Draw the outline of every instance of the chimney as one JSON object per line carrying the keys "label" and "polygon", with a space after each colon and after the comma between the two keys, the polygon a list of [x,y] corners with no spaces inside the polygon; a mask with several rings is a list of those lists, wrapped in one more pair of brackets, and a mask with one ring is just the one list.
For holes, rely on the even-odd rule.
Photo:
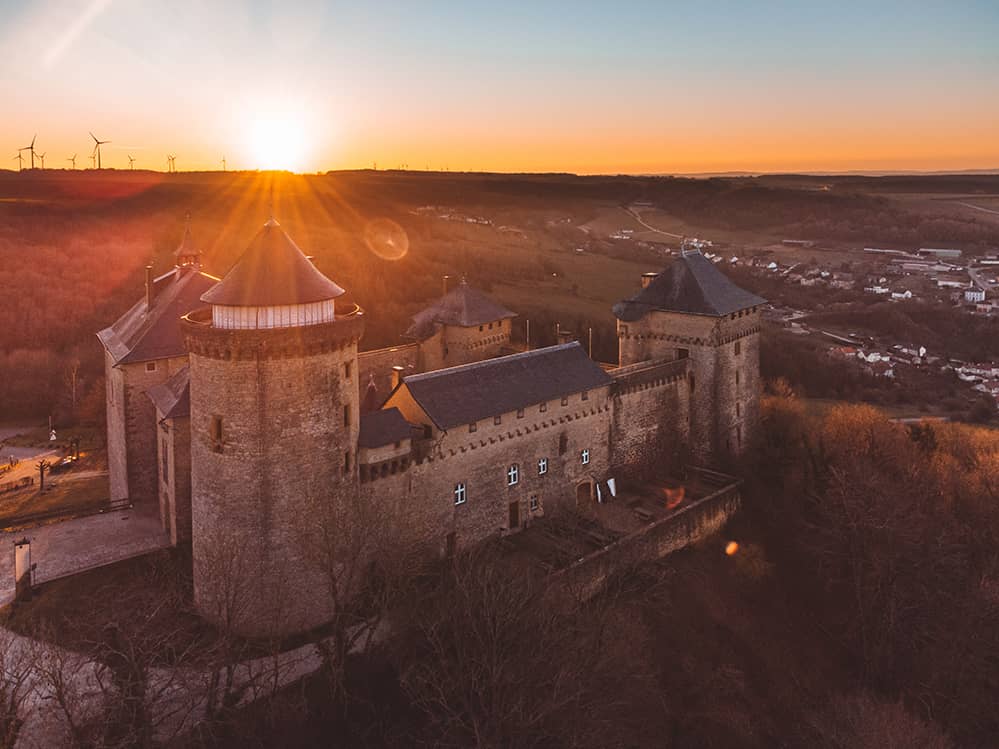
{"label": "chimney", "polygon": [[145,285],[146,295],[147,311],[151,309],[155,295],[154,283],[153,282],[153,266],[148,264],[145,268]]}
{"label": "chimney", "polygon": [[559,328],[557,332],[557,344],[563,344],[573,342],[575,338],[572,331]]}
{"label": "chimney", "polygon": [[647,272],[642,274],[641,279],[641,286],[643,289],[648,287],[652,282],[658,275],[658,273],[652,272]]}
{"label": "chimney", "polygon": [[402,366],[396,365],[392,367],[392,389],[393,391],[405,380],[403,375],[404,369]]}

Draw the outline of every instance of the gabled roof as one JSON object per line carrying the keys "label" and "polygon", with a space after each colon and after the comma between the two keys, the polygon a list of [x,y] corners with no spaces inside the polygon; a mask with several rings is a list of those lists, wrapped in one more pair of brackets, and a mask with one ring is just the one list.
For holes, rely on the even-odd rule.
{"label": "gabled roof", "polygon": [[459,425],[470,423],[609,384],[613,379],[588,357],[578,341],[407,377],[402,384],[437,427],[446,430]]}
{"label": "gabled roof", "polygon": [[435,333],[435,324],[465,327],[473,327],[504,319],[516,317],[515,313],[498,304],[482,292],[470,287],[463,278],[461,283],[432,305],[412,317],[413,323],[404,335],[409,338],[424,339]]}
{"label": "gabled roof", "polygon": [[359,447],[370,448],[383,446],[411,438],[412,427],[403,416],[399,409],[395,407],[361,414],[358,443]]}
{"label": "gabled roof", "polygon": [[699,252],[685,252],[636,295],[613,306],[613,312],[618,319],[627,322],[636,321],[652,310],[660,310],[714,316],[724,316],[734,312],[765,303],[766,300],[737,286]]}
{"label": "gabled roof", "polygon": [[201,297],[202,301],[215,305],[250,306],[275,306],[303,304],[333,299],[345,293],[343,289],[320,272],[273,218],[262,227],[243,254],[219,284]]}
{"label": "gabled roof", "polygon": [[217,278],[189,267],[173,269],[153,281],[154,297],[152,307],[147,309],[146,298],[142,299],[110,326],[98,333],[99,339],[117,364],[146,361],[184,355],[186,351],[180,329],[180,317],[203,306],[201,296],[218,282]]}
{"label": "gabled roof", "polygon": [[164,418],[190,417],[190,373],[189,366],[185,365],[164,382],[147,390],[146,394]]}

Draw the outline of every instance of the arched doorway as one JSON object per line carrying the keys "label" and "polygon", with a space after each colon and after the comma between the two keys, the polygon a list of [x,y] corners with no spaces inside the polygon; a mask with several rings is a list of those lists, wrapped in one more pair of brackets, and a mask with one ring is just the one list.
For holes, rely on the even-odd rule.
{"label": "arched doorway", "polygon": [[585,481],[578,484],[576,488],[576,506],[577,510],[587,509],[590,505],[592,498],[592,482],[588,481]]}

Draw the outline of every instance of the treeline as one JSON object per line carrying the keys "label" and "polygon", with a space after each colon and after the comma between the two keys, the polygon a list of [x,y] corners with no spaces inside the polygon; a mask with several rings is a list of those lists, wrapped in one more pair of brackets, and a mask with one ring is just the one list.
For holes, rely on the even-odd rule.
{"label": "treeline", "polygon": [[959,746],[989,746],[999,728],[994,702],[999,686],[999,631],[994,625],[999,612],[999,510],[999,441],[993,431],[950,424],[900,425],[889,422],[883,413],[865,406],[839,406],[820,416],[811,413],[783,387],[781,395],[764,400],[765,428],[746,506],[767,530],[774,563],[791,596],[819,622],[850,671],[853,685],[891,700],[900,700],[911,714],[943,728]]}

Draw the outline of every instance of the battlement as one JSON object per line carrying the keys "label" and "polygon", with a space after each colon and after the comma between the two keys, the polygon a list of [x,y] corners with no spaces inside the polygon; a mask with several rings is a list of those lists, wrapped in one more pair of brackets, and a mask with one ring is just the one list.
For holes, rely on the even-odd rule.
{"label": "battlement", "polygon": [[690,368],[690,360],[686,358],[680,359],[662,359],[635,363],[614,369],[608,372],[614,380],[611,390],[613,395],[622,395],[654,387],[659,387],[686,379]]}
{"label": "battlement", "polygon": [[203,357],[227,360],[244,360],[289,358],[330,352],[358,342],[363,334],[364,314],[359,306],[355,306],[345,314],[339,314],[334,322],[293,328],[246,329],[220,328],[213,325],[211,309],[204,308],[189,313],[181,318],[181,328],[188,351]]}

